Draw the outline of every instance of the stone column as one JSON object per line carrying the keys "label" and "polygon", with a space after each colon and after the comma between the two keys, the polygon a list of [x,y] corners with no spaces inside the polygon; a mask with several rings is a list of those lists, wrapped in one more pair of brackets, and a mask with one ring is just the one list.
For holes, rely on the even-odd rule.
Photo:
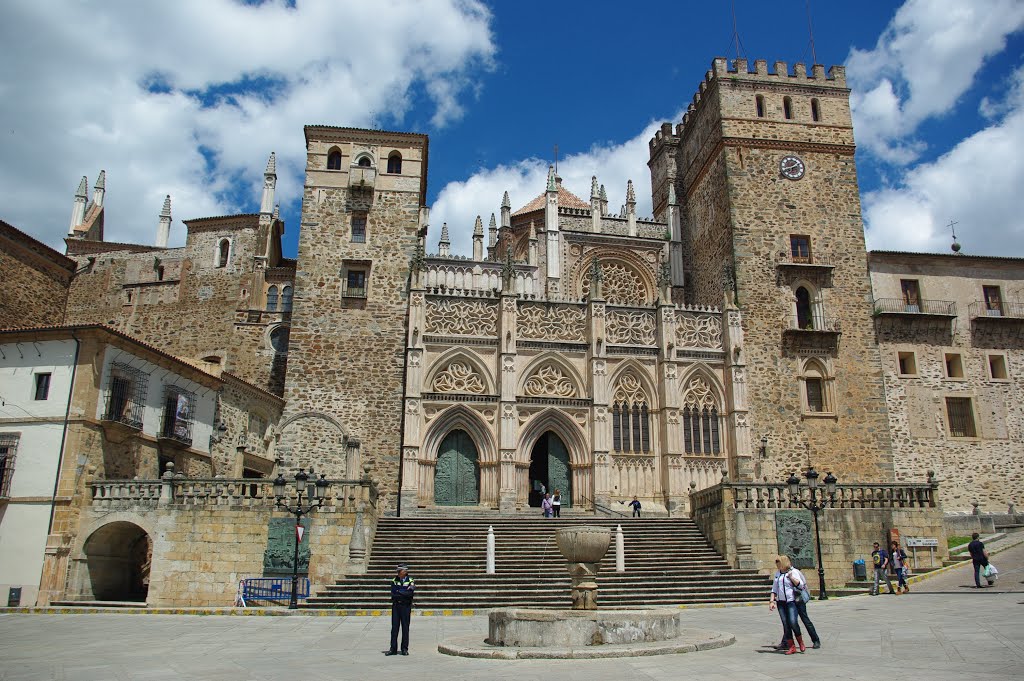
{"label": "stone column", "polygon": [[501,313],[498,331],[500,347],[499,406],[500,419],[498,429],[500,466],[499,475],[499,510],[503,513],[514,513],[518,500],[517,473],[515,464],[518,435],[518,418],[516,402],[517,369],[516,365],[517,353],[517,303],[514,290],[506,279],[501,299]]}
{"label": "stone column", "polygon": [[747,393],[746,374],[746,362],[741,313],[733,304],[729,304],[723,314],[722,326],[723,330],[723,346],[725,357],[725,367],[726,397],[730,403],[726,405],[730,450],[730,475],[734,480],[748,481],[753,479],[751,435],[748,420],[749,405]]}
{"label": "stone column", "polygon": [[402,515],[407,517],[415,513],[421,497],[421,488],[419,458],[421,453],[423,417],[420,402],[423,378],[423,338],[425,331],[425,302],[421,269],[414,266],[413,283],[414,288],[410,293],[407,330],[406,373],[404,404],[404,421],[400,499]]}
{"label": "stone column", "polygon": [[609,472],[612,431],[609,388],[607,380],[607,369],[605,331],[605,305],[602,295],[600,277],[596,268],[592,278],[590,297],[588,305],[588,322],[590,345],[590,367],[592,390],[592,452],[593,470],[592,474],[593,496],[595,503],[609,506],[611,498],[611,488]]}

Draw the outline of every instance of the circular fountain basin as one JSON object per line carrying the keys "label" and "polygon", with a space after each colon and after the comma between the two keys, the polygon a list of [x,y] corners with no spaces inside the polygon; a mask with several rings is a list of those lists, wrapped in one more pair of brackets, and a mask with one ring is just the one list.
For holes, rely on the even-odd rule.
{"label": "circular fountain basin", "polygon": [[556,529],[556,543],[562,555],[571,563],[598,563],[605,556],[611,541],[611,528],[596,526],[574,526]]}

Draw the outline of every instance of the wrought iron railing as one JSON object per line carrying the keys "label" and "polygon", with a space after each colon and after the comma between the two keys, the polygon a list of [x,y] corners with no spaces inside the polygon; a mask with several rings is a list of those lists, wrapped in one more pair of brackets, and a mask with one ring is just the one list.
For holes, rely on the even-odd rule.
{"label": "wrought iron railing", "polygon": [[103,420],[122,423],[132,428],[141,429],[143,425],[143,417],[148,384],[148,375],[139,369],[126,364],[114,363],[110,368],[108,376],[107,395],[107,400],[103,416]]}
{"label": "wrought iron railing", "polygon": [[969,315],[971,319],[982,318],[993,318],[1024,319],[1024,303],[1018,302],[1002,302],[976,301],[969,304]]}
{"label": "wrought iron railing", "polygon": [[193,411],[195,407],[195,395],[176,386],[167,386],[165,395],[163,415],[163,421],[159,435],[163,438],[174,440],[188,446],[192,445]]}
{"label": "wrought iron railing", "polygon": [[776,263],[780,265],[814,266],[821,267],[834,267],[834,264],[829,256],[821,254],[795,255],[790,251],[780,251],[777,256]]}
{"label": "wrought iron railing", "polygon": [[948,301],[921,299],[913,303],[900,298],[879,298],[874,301],[874,314],[916,314],[927,315],[956,316],[956,302]]}
{"label": "wrought iron railing", "polygon": [[821,332],[832,333],[841,333],[841,320],[837,317],[812,316],[808,318],[802,318],[794,315],[787,317],[785,331]]}

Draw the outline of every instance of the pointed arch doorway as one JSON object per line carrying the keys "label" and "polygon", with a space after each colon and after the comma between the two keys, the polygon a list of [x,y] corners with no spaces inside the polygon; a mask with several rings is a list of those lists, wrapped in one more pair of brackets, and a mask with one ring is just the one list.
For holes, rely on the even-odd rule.
{"label": "pointed arch doorway", "polygon": [[478,505],[479,501],[480,473],[477,449],[470,436],[464,430],[454,430],[445,437],[438,450],[434,486],[434,504],[440,506]]}
{"label": "pointed arch doorway", "polygon": [[538,439],[531,452],[529,475],[530,488],[528,498],[529,507],[540,507],[544,492],[552,493],[556,490],[561,491],[561,502],[563,507],[571,506],[572,493],[571,484],[571,472],[568,451],[563,441],[553,431],[547,431]]}

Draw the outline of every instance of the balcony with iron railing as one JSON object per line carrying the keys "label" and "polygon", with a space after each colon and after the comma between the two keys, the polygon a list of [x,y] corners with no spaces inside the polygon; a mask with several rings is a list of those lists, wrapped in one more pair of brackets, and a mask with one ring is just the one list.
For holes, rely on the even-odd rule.
{"label": "balcony with iron railing", "polygon": [[1018,322],[1024,321],[1024,302],[1008,302],[974,301],[969,306],[969,316],[971,320],[984,320]]}
{"label": "balcony with iron railing", "polygon": [[957,314],[956,303],[951,301],[920,299],[915,302],[909,302],[903,298],[880,298],[873,301],[873,315],[878,316],[886,315],[918,317],[932,317],[955,318]]}
{"label": "balcony with iron railing", "polygon": [[841,334],[841,320],[837,317],[829,317],[814,315],[808,318],[804,318],[794,315],[787,318],[782,334],[784,345],[792,349],[814,349],[822,351],[837,351]]}
{"label": "balcony with iron railing", "polygon": [[832,278],[835,265],[827,255],[819,254],[796,255],[789,251],[778,251],[776,258],[776,266],[781,283],[796,278],[808,278],[815,279],[821,287],[828,288],[832,287]]}

